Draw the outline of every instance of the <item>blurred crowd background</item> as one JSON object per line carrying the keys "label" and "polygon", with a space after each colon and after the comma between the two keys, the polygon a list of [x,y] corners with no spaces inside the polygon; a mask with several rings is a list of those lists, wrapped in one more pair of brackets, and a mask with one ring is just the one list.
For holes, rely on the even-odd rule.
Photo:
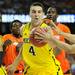
{"label": "blurred crowd background", "polygon": [[[24,14],[22,13],[27,14],[28,14],[29,9],[28,9],[30,5],[31,4],[37,0],[1,0],[0,1],[0,12],[6,14],[6,13],[9,14],[9,13],[12,14]],[[45,12],[49,6],[55,6],[58,10],[60,15],[61,14],[71,14],[75,13],[75,0],[38,0],[36,1],[41,2],[43,3],[45,7]]]}
{"label": "blurred crowd background", "polygon": [[[2,19],[1,16],[3,14],[23,14],[28,15],[30,5],[37,0],[1,0],[0,1],[0,31],[2,34],[3,35],[7,33],[10,33],[9,26],[10,23],[5,22],[4,24],[1,20]],[[53,6],[57,8],[58,12],[58,14],[71,14],[75,15],[75,0],[38,0],[36,1],[41,2],[45,7],[45,13],[47,11],[48,7]],[[75,23],[67,23],[66,21],[66,26],[67,24],[70,28],[71,30],[71,34],[72,32],[74,35],[75,31]]]}

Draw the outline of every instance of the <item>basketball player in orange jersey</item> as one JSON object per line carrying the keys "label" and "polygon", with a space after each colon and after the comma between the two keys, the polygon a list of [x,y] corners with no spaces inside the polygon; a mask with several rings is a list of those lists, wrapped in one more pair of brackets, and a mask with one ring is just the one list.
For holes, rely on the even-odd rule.
{"label": "basketball player in orange jersey", "polygon": [[[13,62],[17,56],[19,52],[19,47],[22,45],[23,41],[23,40],[20,34],[20,28],[22,25],[22,23],[20,21],[16,20],[14,20],[11,24],[10,26],[11,34],[7,34],[2,37],[4,38],[2,38],[4,43],[3,46],[4,54],[3,58],[3,62],[2,62],[5,67],[6,65],[6,67],[13,63]],[[24,68],[24,64],[23,61],[20,61],[19,64],[16,69],[14,73],[14,75],[23,75]]]}
{"label": "basketball player in orange jersey", "polygon": [[[57,27],[63,31],[63,32],[70,33],[70,30],[66,25],[56,22],[57,16],[58,16],[56,8],[52,7],[49,7],[47,11],[47,18],[46,17],[45,24],[46,22],[49,26],[50,25],[48,20],[47,19],[51,20],[53,20],[53,21]],[[66,57],[66,53],[64,49],[62,49],[60,53],[58,52],[56,53],[56,57],[61,63],[61,67],[65,75],[68,75],[66,74],[70,75],[71,71],[70,73],[70,63],[68,59]],[[54,34],[55,37],[59,40],[66,42],[65,38],[61,35],[57,35],[59,34],[57,32],[53,30]],[[53,49],[55,50],[59,50],[59,48],[57,47],[55,48]]]}

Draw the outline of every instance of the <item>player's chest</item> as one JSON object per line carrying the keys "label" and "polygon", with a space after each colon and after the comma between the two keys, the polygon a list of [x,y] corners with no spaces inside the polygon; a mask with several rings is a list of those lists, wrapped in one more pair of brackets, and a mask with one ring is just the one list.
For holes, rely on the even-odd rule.
{"label": "player's chest", "polygon": [[48,57],[52,55],[52,48],[46,46],[42,47],[37,47],[29,43],[30,44],[26,43],[27,44],[23,45],[23,50],[26,55],[27,53],[27,56],[39,57],[40,55],[40,59],[42,57]]}

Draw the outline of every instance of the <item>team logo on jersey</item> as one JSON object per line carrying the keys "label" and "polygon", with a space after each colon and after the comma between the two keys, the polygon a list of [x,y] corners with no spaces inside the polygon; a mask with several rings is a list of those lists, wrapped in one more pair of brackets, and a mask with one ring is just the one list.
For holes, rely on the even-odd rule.
{"label": "team logo on jersey", "polygon": [[29,38],[25,38],[23,39],[24,43],[29,43],[30,41],[30,39]]}

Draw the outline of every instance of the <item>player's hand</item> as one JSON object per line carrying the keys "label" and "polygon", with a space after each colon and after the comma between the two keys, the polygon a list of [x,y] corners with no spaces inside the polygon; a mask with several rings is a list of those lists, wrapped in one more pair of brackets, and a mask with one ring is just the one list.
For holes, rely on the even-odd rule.
{"label": "player's hand", "polygon": [[52,28],[56,29],[57,27],[53,21],[52,19],[50,22],[50,25],[48,25]]}
{"label": "player's hand", "polygon": [[59,34],[61,35],[62,31],[58,28],[52,20],[51,21],[51,25],[49,26]]}
{"label": "player's hand", "polygon": [[52,27],[52,29],[56,31],[59,35],[62,35],[63,32],[57,27]]}
{"label": "player's hand", "polygon": [[17,44],[16,49],[19,53],[21,46],[22,48],[23,43],[24,42],[21,42]]}
{"label": "player's hand", "polygon": [[40,29],[36,31],[35,34],[39,35],[39,37],[40,37],[44,40],[48,42],[53,36],[53,33],[51,27],[47,26],[49,27],[43,28],[38,28]]}

